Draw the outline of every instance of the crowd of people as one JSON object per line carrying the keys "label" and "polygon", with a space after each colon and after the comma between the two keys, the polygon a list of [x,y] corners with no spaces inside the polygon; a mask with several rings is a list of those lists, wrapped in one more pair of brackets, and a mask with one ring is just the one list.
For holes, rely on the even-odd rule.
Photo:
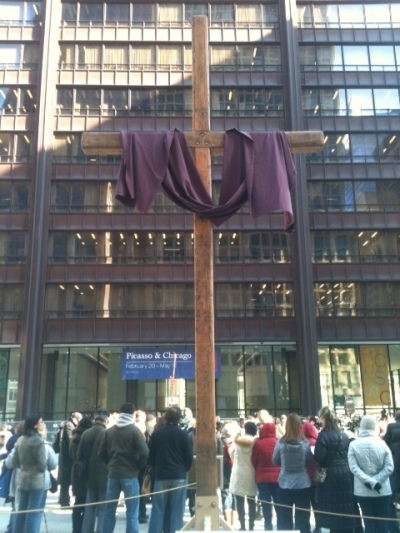
{"label": "crowd of people", "polygon": [[[6,498],[16,513],[11,514],[6,533],[39,533],[48,490],[58,491],[60,506],[71,509],[72,533],[112,533],[115,527],[117,506],[123,504],[126,509],[126,533],[139,533],[139,523],[148,523],[148,533],[173,533],[181,529],[188,497],[190,514],[194,514],[195,488],[187,489],[187,474],[191,467],[196,447],[196,424],[191,410],[173,406],[157,417],[136,409],[132,403],[124,403],[117,414],[98,409],[92,418],[75,411],[61,426],[53,443],[46,441],[46,428],[40,415],[29,416],[12,431],[4,428],[0,431],[0,459],[4,460],[0,480],[0,497]],[[400,410],[392,422],[382,415],[380,421],[369,415],[362,416],[358,435],[347,432],[332,409],[324,406],[317,416],[302,418],[296,413],[282,414],[277,420],[265,409],[259,411],[257,417],[222,422],[217,416],[215,433],[217,453],[223,457],[223,487],[221,491],[221,511],[226,522],[235,529],[254,531],[257,514],[261,508],[265,530],[273,530],[274,513],[278,530],[298,530],[302,533],[311,533],[311,511],[314,515],[316,533],[323,528],[335,533],[399,533],[395,499],[400,489]],[[141,487],[149,475],[151,480],[150,496],[141,494]],[[51,473],[58,467],[58,476],[55,480]]]}

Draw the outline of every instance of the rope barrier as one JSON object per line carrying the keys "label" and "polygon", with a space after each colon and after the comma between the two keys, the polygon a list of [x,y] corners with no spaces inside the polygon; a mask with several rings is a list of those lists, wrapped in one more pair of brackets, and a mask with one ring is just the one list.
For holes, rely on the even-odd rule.
{"label": "rope barrier", "polygon": [[[192,483],[164,490],[151,492],[145,495],[140,494],[134,496],[96,502],[84,503],[71,506],[58,506],[50,504],[43,508],[18,511],[12,511],[8,514],[14,515],[19,514],[26,514],[34,512],[47,512],[52,510],[56,510],[60,511],[65,510],[69,511],[73,508],[77,508],[95,506],[128,501],[134,499],[147,498],[157,494],[167,493],[185,488],[195,487],[197,483]],[[344,518],[354,518],[359,519],[361,518],[371,520],[396,522],[400,522],[400,519],[396,518],[385,518],[351,514],[345,514],[326,511],[322,511],[312,508],[303,508],[296,506],[296,509],[300,511],[310,512],[312,511],[314,515],[321,514],[333,516],[338,516]],[[250,496],[247,498],[264,504],[276,507],[280,507],[292,509],[294,505],[288,505],[275,502],[271,502]],[[5,512],[3,507],[0,512]]]}
{"label": "rope barrier", "polygon": [[[358,519],[363,518],[372,520],[385,521],[399,522],[400,519],[396,518],[391,518],[373,517],[360,514],[361,515],[345,514],[326,511],[321,511],[317,509],[311,508],[311,507],[307,509],[296,506],[296,509],[301,511],[310,512],[312,511],[314,515],[319,514],[334,516],[338,516],[344,518],[354,518]],[[272,502],[270,502],[253,497],[248,497],[248,498],[258,502],[267,504],[272,506],[288,508],[292,509],[294,505],[289,505]]]}
{"label": "rope barrier", "polygon": [[[93,506],[104,505],[110,503],[123,502],[131,500],[143,498],[147,498],[157,494],[166,493],[191,487],[196,486],[196,483],[190,483],[179,487],[175,487],[170,489],[166,489],[162,491],[157,491],[149,493],[145,495],[140,494],[133,496],[102,501],[86,503],[78,504],[71,506],[61,506],[52,504],[48,505],[43,508],[32,509],[26,510],[17,511],[12,511],[8,514],[14,515],[19,514],[26,514],[34,512],[43,512],[51,510],[56,510],[60,511],[65,510],[71,511],[73,508],[76,509],[83,507],[88,507]],[[3,507],[0,512],[5,512]]]}

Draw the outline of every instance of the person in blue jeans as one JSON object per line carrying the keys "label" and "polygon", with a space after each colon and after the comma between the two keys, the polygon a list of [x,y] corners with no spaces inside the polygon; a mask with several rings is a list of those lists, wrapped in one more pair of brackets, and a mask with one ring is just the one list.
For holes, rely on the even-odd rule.
{"label": "person in blue jeans", "polygon": [[179,423],[182,417],[182,410],[178,407],[169,407],[164,415],[165,423],[154,430],[149,441],[149,450],[148,465],[153,469],[154,479],[154,493],[152,497],[152,509],[149,524],[148,533],[174,533],[182,529],[186,498],[186,478],[193,461],[193,447],[187,432],[179,427]]}
{"label": "person in blue jeans", "polygon": [[131,403],[126,403],[121,406],[119,415],[116,424],[105,431],[99,450],[99,457],[108,466],[108,475],[106,491],[106,502],[104,513],[102,533],[113,533],[116,522],[116,511],[121,491],[124,495],[126,508],[126,533],[139,533],[139,502],[140,490],[138,480],[138,472],[145,466],[148,455],[148,449],[142,433],[135,424],[134,414],[135,406]]}

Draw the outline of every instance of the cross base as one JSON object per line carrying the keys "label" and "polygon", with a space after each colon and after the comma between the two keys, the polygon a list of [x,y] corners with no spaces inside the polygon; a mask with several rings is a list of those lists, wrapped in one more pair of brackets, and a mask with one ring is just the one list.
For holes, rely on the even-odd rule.
{"label": "cross base", "polygon": [[219,503],[218,496],[196,496],[195,510],[195,514],[188,523],[187,522],[181,531],[188,531],[194,526],[196,531],[208,532],[210,533],[219,531],[220,526],[227,531],[231,531],[235,530],[219,515]]}

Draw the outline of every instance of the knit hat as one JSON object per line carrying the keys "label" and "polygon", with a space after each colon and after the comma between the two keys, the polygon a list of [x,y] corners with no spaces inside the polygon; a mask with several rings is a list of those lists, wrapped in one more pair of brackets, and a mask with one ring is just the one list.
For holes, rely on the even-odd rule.
{"label": "knit hat", "polygon": [[376,421],[375,417],[368,415],[367,415],[363,417],[361,421],[360,428],[362,430],[373,430],[373,432],[376,428]]}

